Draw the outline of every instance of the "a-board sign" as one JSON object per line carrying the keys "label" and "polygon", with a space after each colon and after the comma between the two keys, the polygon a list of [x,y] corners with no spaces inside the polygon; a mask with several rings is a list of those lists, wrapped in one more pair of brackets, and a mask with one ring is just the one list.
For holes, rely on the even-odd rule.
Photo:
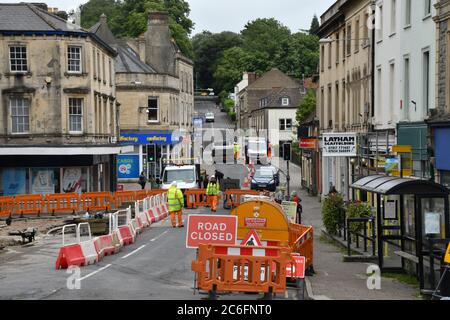
{"label": "a-board sign", "polygon": [[248,246],[262,246],[262,243],[258,234],[257,233],[253,228],[246,236],[243,240],[242,239],[241,245]]}
{"label": "a-board sign", "polygon": [[305,272],[306,258],[297,254],[291,256],[294,260],[294,264],[287,264],[286,269],[286,277],[289,278],[305,278]]}
{"label": "a-board sign", "polygon": [[198,248],[199,244],[218,244],[225,245],[223,244],[235,245],[237,236],[237,227],[238,221],[237,216],[204,215],[198,215],[192,214],[188,216],[188,224],[186,238],[186,248]]}
{"label": "a-board sign", "polygon": [[297,211],[297,203],[292,201],[282,201],[282,207],[285,214],[291,223],[295,223]]}

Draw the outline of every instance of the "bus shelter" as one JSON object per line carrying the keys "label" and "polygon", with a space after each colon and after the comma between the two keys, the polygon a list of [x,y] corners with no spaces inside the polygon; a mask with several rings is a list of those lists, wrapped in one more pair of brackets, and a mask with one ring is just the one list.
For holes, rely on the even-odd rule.
{"label": "bus shelter", "polygon": [[431,181],[379,175],[375,175],[362,178],[351,185],[353,189],[358,190],[362,198],[368,198],[376,212],[376,233],[377,237],[376,246],[379,266],[382,272],[408,271],[417,275],[422,293],[431,293],[437,286],[443,266],[443,258],[447,244],[450,240],[449,191],[445,186]]}

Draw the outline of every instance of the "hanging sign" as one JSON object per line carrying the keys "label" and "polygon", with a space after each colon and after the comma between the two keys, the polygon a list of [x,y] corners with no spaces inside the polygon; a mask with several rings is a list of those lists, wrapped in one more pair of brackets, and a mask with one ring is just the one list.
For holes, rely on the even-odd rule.
{"label": "hanging sign", "polygon": [[353,157],[357,156],[357,133],[323,133],[322,149],[323,148],[322,152],[324,157]]}

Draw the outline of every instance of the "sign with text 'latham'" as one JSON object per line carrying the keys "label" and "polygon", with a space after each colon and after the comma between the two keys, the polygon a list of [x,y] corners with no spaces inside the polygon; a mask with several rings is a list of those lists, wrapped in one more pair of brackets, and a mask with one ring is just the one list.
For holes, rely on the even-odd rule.
{"label": "sign with text 'latham'", "polygon": [[324,157],[353,157],[357,156],[357,133],[327,133],[323,135],[322,148],[323,148],[322,153]]}

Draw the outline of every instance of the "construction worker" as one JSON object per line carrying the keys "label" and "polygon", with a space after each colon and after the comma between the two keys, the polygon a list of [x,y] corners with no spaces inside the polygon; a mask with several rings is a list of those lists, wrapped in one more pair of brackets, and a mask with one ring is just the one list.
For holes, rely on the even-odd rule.
{"label": "construction worker", "polygon": [[208,184],[206,193],[208,198],[208,201],[211,206],[211,211],[216,213],[217,209],[218,201],[218,197],[220,193],[220,189],[216,179],[214,175],[212,175],[209,184]]}
{"label": "construction worker", "polygon": [[177,215],[178,222],[178,226],[179,228],[184,227],[182,220],[182,209],[184,206],[184,199],[183,194],[180,189],[177,188],[177,183],[173,182],[168,190],[168,195],[167,193],[169,210],[171,218],[172,228],[176,228],[177,224],[176,223],[176,218],[175,216]]}
{"label": "construction worker", "polygon": [[268,145],[268,150],[267,154],[269,162],[270,163],[272,156],[272,145],[269,140]]}
{"label": "construction worker", "polygon": [[235,141],[233,146],[234,158],[234,162],[237,163],[237,161],[240,155],[240,145],[236,142]]}

